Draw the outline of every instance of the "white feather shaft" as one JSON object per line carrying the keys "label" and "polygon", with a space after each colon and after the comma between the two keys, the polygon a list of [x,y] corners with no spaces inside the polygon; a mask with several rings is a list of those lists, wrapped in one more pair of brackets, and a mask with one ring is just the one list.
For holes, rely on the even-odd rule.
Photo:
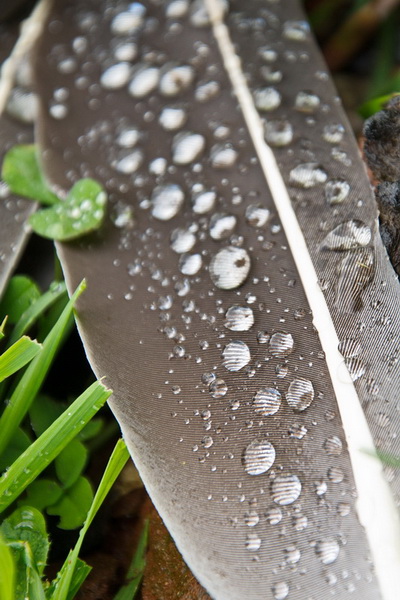
{"label": "white feather shaft", "polygon": [[365,529],[381,590],[383,600],[397,600],[400,587],[400,518],[393,497],[379,461],[368,453],[374,454],[375,448],[371,434],[354,385],[350,380],[346,383],[338,376],[343,367],[343,358],[338,350],[339,342],[325,298],[318,284],[318,278],[280,171],[271,150],[264,141],[262,123],[255,106],[228,31],[222,19],[221,4],[214,0],[205,0],[206,5],[224,63],[246,122],[288,240],[313,315],[314,323],[319,335],[326,359],[344,427],[358,493],[357,509],[359,518]]}

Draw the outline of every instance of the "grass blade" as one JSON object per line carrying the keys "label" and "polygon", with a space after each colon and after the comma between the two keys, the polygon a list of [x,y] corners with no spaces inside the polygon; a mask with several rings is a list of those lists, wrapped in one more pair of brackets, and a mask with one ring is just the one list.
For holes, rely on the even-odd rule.
{"label": "grass blade", "polygon": [[49,464],[60,452],[79,432],[102,406],[112,393],[101,383],[97,381],[75,400],[73,404],[24,452],[16,460],[0,479],[0,512],[7,508],[22,492]]}
{"label": "grass blade", "polygon": [[86,285],[84,280],[78,287],[63,311],[57,322],[44,341],[42,350],[39,355],[35,357],[25,372],[12,395],[0,419],[0,454],[2,454],[17,428],[26,414],[38,391],[45,377],[59,345],[70,319],[75,301],[85,289]]}
{"label": "grass blade", "polygon": [[144,572],[146,564],[145,555],[148,543],[149,521],[146,520],[132,561],[125,578],[129,582],[122,586],[114,598],[114,600],[133,600],[139,588]]}
{"label": "grass blade", "polygon": [[66,286],[64,282],[57,282],[51,285],[49,290],[42,295],[25,311],[14,328],[11,334],[9,343],[11,344],[19,339],[35,322],[39,317],[59,299],[66,294]]}
{"label": "grass blade", "polygon": [[69,591],[70,585],[75,569],[82,543],[87,531],[93,520],[98,510],[116,479],[129,458],[129,454],[124,441],[121,438],[116,445],[108,463],[89,511],[85,523],[80,532],[78,540],[74,548],[69,554],[59,574],[51,600],[67,600],[69,597]]}
{"label": "grass blade", "polygon": [[15,568],[14,561],[11,550],[0,535],[0,598],[3,600],[14,600],[15,596]]}
{"label": "grass blade", "polygon": [[0,382],[19,370],[27,364],[40,352],[42,345],[26,336],[23,336],[9,348],[0,356]]}

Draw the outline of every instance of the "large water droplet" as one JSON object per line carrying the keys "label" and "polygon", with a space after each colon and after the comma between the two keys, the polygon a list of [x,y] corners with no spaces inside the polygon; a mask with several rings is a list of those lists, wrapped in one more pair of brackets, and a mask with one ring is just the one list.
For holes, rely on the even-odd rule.
{"label": "large water droplet", "polygon": [[371,229],[361,221],[357,220],[350,220],[339,225],[329,232],[322,242],[321,247],[325,249],[340,251],[344,251],[357,248],[361,246],[367,246],[371,240]]}
{"label": "large water droplet", "polygon": [[289,591],[289,587],[287,583],[282,581],[273,585],[271,589],[272,591],[274,600],[284,600],[288,597]]}
{"label": "large water droplet", "polygon": [[218,288],[227,290],[237,288],[243,284],[247,278],[250,270],[250,257],[245,249],[232,246],[229,246],[219,251],[212,259],[209,266],[209,270],[210,276],[213,282]]}
{"label": "large water droplet", "polygon": [[225,239],[230,236],[235,228],[237,221],[236,216],[222,213],[216,213],[211,217],[209,231],[211,237],[215,240],[220,240]]}
{"label": "large water droplet", "polygon": [[374,250],[371,248],[362,248],[355,250],[346,254],[341,262],[339,276],[337,283],[337,290],[336,305],[339,311],[343,313],[350,312],[361,309],[362,305],[361,295],[364,290],[372,279],[374,274],[375,264]]}
{"label": "large water droplet", "polygon": [[252,310],[250,307],[246,307],[234,305],[230,307],[227,311],[225,315],[225,321],[224,326],[232,331],[247,331],[253,326],[254,322],[254,315]]}
{"label": "large water droplet", "polygon": [[361,350],[361,346],[360,342],[352,338],[346,338],[340,342],[338,346],[338,351],[342,354],[344,358],[352,358],[356,357],[360,354]]}
{"label": "large water droplet", "polygon": [[344,479],[344,473],[342,469],[338,467],[332,467],[330,468],[329,468],[327,473],[328,477],[329,480],[333,483],[341,483]]}
{"label": "large water droplet", "polygon": [[205,138],[199,134],[188,132],[182,132],[175,136],[172,144],[173,160],[175,164],[185,165],[190,163],[197,159],[203,151],[205,147]]}
{"label": "large water droplet", "polygon": [[238,371],[248,364],[251,360],[251,356],[250,351],[248,347],[244,342],[240,341],[233,341],[226,345],[223,351],[222,355],[224,360],[222,364],[227,370],[232,371]]}
{"label": "large water droplet", "polygon": [[309,163],[304,163],[297,166],[290,171],[289,178],[290,185],[307,189],[314,187],[319,184],[326,182],[328,175],[318,163],[311,162]]}
{"label": "large water droplet", "polygon": [[129,4],[129,10],[123,11],[117,14],[113,19],[111,23],[111,32],[117,35],[130,35],[135,33],[138,29],[142,27],[146,10],[142,4],[136,2]]}
{"label": "large water droplet", "polygon": [[272,498],[275,503],[283,506],[291,504],[297,500],[301,493],[302,487],[300,480],[296,475],[292,474],[282,475],[277,476],[272,482],[271,489]]}
{"label": "large water droplet", "polygon": [[272,444],[265,440],[253,440],[244,450],[242,459],[245,471],[250,475],[254,476],[263,474],[269,470],[275,461],[275,450]]}
{"label": "large water droplet", "polygon": [[298,411],[302,411],[306,409],[310,406],[314,399],[314,389],[311,381],[304,379],[294,379],[290,384],[288,389],[286,393],[286,399],[289,405],[293,410]]}
{"label": "large water droplet", "polygon": [[135,98],[142,98],[151,93],[157,86],[159,79],[159,69],[155,67],[142,66],[137,69],[129,85],[128,90],[130,94]]}
{"label": "large water droplet", "polygon": [[216,193],[213,191],[203,191],[194,195],[192,200],[193,206],[193,211],[197,214],[204,214],[208,212],[213,209],[216,199]]}
{"label": "large water droplet", "polygon": [[336,561],[340,551],[340,548],[336,540],[332,538],[328,538],[317,542],[315,546],[315,552],[318,557],[323,564],[326,565],[330,564]]}
{"label": "large water droplet", "polygon": [[256,106],[258,110],[267,112],[275,109],[279,107],[281,103],[281,95],[275,88],[271,87],[266,87],[254,91],[254,101]]}
{"label": "large water droplet", "polygon": [[267,416],[275,414],[279,410],[281,402],[281,395],[277,389],[273,388],[262,388],[258,390],[253,398],[253,407],[257,413],[263,416]]}
{"label": "large water droplet", "polygon": [[269,343],[269,350],[272,355],[278,357],[285,357],[293,352],[294,345],[294,341],[292,335],[288,333],[282,332],[275,332],[271,337]]}
{"label": "large water droplet", "polygon": [[293,128],[290,122],[286,120],[278,119],[276,120],[269,120],[264,123],[264,133],[265,141],[270,145],[274,147],[283,147],[289,145],[293,140],[293,134],[294,136]]}
{"label": "large water droplet", "polygon": [[169,220],[176,216],[182,206],[184,199],[184,193],[181,187],[175,184],[167,184],[169,185],[157,186],[154,190],[151,197],[152,205],[152,215],[156,218],[164,221]]}
{"label": "large water droplet", "polygon": [[327,203],[331,205],[340,204],[344,202],[348,196],[350,191],[350,185],[347,181],[340,179],[335,179],[327,182],[325,186],[325,196]]}
{"label": "large water droplet", "polygon": [[159,118],[160,125],[167,131],[173,131],[178,129],[183,126],[187,118],[187,114],[185,110],[181,108],[177,107],[165,107],[162,111]]}
{"label": "large water droplet", "polygon": [[128,83],[132,68],[130,64],[126,62],[121,62],[110,67],[103,72],[100,78],[100,82],[103,87],[107,89],[117,89],[121,88]]}
{"label": "large water droplet", "polygon": [[357,380],[364,375],[366,371],[366,367],[364,363],[358,358],[348,358],[344,361],[350,376],[351,381],[353,382]]}
{"label": "large water droplet", "polygon": [[175,252],[180,254],[188,252],[192,249],[196,242],[196,237],[191,231],[179,228],[172,231],[171,237],[171,247]]}

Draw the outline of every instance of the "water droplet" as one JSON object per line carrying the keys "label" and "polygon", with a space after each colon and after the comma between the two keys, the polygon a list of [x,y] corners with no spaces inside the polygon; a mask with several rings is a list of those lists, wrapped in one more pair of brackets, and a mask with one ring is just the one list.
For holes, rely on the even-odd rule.
{"label": "water droplet", "polygon": [[364,375],[366,371],[366,367],[364,363],[358,358],[349,358],[344,361],[350,376],[351,381],[353,382],[357,380]]}
{"label": "water droplet", "polygon": [[197,274],[202,266],[202,258],[200,254],[196,253],[197,254],[183,254],[179,261],[179,268],[181,273],[188,276]]}
{"label": "water droplet", "polygon": [[125,156],[112,165],[118,172],[125,174],[131,174],[137,171],[141,165],[143,161],[143,153],[139,150],[137,150]]}
{"label": "water droplet", "polygon": [[207,435],[208,436],[204,436],[202,440],[202,444],[204,447],[205,448],[209,448],[212,446],[214,442],[212,437]]}
{"label": "water droplet", "polygon": [[212,259],[209,266],[209,270],[210,276],[214,284],[220,289],[228,290],[237,288],[243,284],[247,278],[250,270],[250,257],[245,249],[232,246],[229,246],[219,251]]}
{"label": "water droplet", "polygon": [[283,147],[289,145],[293,140],[293,134],[294,136],[293,128],[290,122],[286,120],[278,119],[276,120],[269,120],[264,123],[264,133],[265,141],[270,145],[274,147]]}
{"label": "water droplet", "polygon": [[208,385],[212,382],[215,381],[216,377],[215,373],[209,372],[204,372],[201,377],[201,381],[205,384]]}
{"label": "water droplet", "polygon": [[256,108],[261,111],[265,111],[265,112],[274,110],[280,106],[281,102],[281,95],[275,88],[271,87],[264,87],[266,88],[261,88],[254,91],[254,100]]}
{"label": "water droplet", "polygon": [[225,321],[224,326],[228,329],[232,331],[247,331],[253,326],[254,322],[254,315],[252,309],[248,307],[234,305],[230,307],[227,311],[225,315]]}
{"label": "water droplet", "polygon": [[337,290],[336,305],[339,311],[343,313],[350,312],[361,309],[362,305],[361,294],[373,278],[375,263],[374,250],[371,248],[362,248],[347,253],[342,260],[340,267],[339,278],[337,282]]}
{"label": "water droplet", "polygon": [[23,123],[33,124],[37,117],[39,105],[37,96],[35,93],[19,88],[14,88],[10,93],[7,102],[6,110],[9,115]]}
{"label": "water droplet", "polygon": [[302,531],[307,528],[308,524],[308,520],[306,516],[304,515],[298,514],[300,515],[295,515],[293,518],[293,525],[295,530],[298,531]]}
{"label": "water droplet", "polygon": [[254,551],[260,550],[259,549],[261,545],[261,540],[258,535],[259,534],[253,533],[249,533],[246,538],[245,546],[247,550]]}
{"label": "water droplet", "polygon": [[344,202],[348,196],[350,191],[350,185],[347,181],[340,179],[335,179],[327,182],[325,186],[325,196],[327,203],[331,205],[340,204]]}
{"label": "water droplet", "polygon": [[292,335],[288,333],[282,332],[275,332],[271,337],[269,343],[269,350],[272,355],[278,357],[285,357],[293,352],[294,345],[294,341]]}
{"label": "water droplet", "polygon": [[328,477],[329,480],[333,483],[341,483],[344,479],[344,474],[342,469],[338,467],[332,467],[330,468],[329,468],[327,473]]}
{"label": "water droplet", "polygon": [[236,161],[238,155],[235,149],[229,144],[217,144],[212,147],[210,154],[211,159],[211,163],[214,168],[221,169],[232,167]]}
{"label": "water droplet", "polygon": [[343,445],[339,437],[335,436],[332,436],[325,439],[323,446],[327,454],[331,456],[338,456],[340,455],[342,451]]}
{"label": "water droplet", "polygon": [[281,395],[277,389],[273,388],[262,388],[258,390],[253,398],[253,407],[257,413],[263,416],[267,416],[275,414],[279,410],[281,402]]}
{"label": "water droplet", "polygon": [[195,91],[195,99],[200,102],[206,102],[217,96],[220,91],[220,84],[216,81],[211,81],[198,85]]}
{"label": "water droplet", "polygon": [[189,2],[186,0],[174,0],[166,6],[165,13],[167,18],[178,19],[186,15],[189,8]]}
{"label": "water droplet", "polygon": [[339,143],[343,138],[345,130],[342,124],[331,124],[324,126],[323,131],[323,139],[329,143],[334,144]]}
{"label": "water droplet", "polygon": [[272,591],[274,600],[284,600],[288,597],[289,591],[289,587],[287,583],[282,581],[273,585],[271,589]]}
{"label": "water droplet", "polygon": [[264,226],[267,222],[270,216],[270,211],[266,208],[259,205],[254,205],[252,204],[247,206],[245,213],[246,222],[253,227],[259,228]]}
{"label": "water droplet", "polygon": [[225,239],[231,235],[236,225],[237,221],[236,216],[222,213],[216,213],[211,217],[209,231],[211,238],[215,240],[220,240]]}
{"label": "water droplet", "polygon": [[178,134],[174,137],[172,145],[173,161],[176,164],[185,165],[190,163],[197,159],[203,151],[205,147],[205,139],[202,135],[190,132],[183,132]]}
{"label": "water droplet", "polygon": [[259,331],[257,334],[257,340],[259,344],[264,344],[269,342],[270,338],[270,336],[267,331]]}
{"label": "water droplet", "polygon": [[286,393],[286,399],[289,405],[293,410],[298,411],[303,411],[310,406],[314,399],[314,389],[311,381],[304,379],[294,379],[290,384],[288,389]]}
{"label": "water droplet", "polygon": [[140,138],[140,133],[138,129],[134,128],[129,128],[120,132],[116,140],[116,142],[120,147],[125,148],[131,148],[136,145]]}
{"label": "water droplet", "polygon": [[351,358],[356,357],[360,354],[361,350],[361,344],[357,340],[350,338],[346,338],[339,343],[338,348],[339,352],[346,358]]}
{"label": "water droplet", "polygon": [[159,118],[159,123],[165,130],[169,131],[173,131],[178,129],[183,126],[187,118],[187,114],[185,110],[181,108],[175,107],[165,107],[162,111]]}
{"label": "water droplet", "polygon": [[119,228],[132,228],[134,224],[133,211],[132,207],[120,201],[113,207],[111,214],[111,219],[115,226]]}
{"label": "water droplet", "polygon": [[342,502],[337,504],[337,512],[341,517],[347,516],[350,514],[351,508],[350,504],[346,502]]}
{"label": "water droplet", "polygon": [[251,359],[250,351],[248,347],[244,342],[240,341],[233,341],[226,345],[224,349],[222,354],[223,358],[223,365],[227,370],[232,371],[238,371],[248,364]]}
{"label": "water droplet", "polygon": [[282,81],[283,75],[282,71],[278,69],[271,65],[265,65],[260,68],[260,73],[263,79],[268,83],[274,84],[278,83]]}
{"label": "water droplet", "polygon": [[170,97],[176,96],[189,88],[193,81],[194,77],[194,69],[188,65],[179,65],[171,68],[164,73],[160,79],[159,88],[160,92],[165,96]]}
{"label": "water droplet", "polygon": [[228,388],[224,380],[220,378],[216,379],[210,383],[209,388],[210,393],[213,398],[220,398],[225,396],[228,390]]}
{"label": "water droplet", "polygon": [[142,98],[154,91],[158,84],[159,80],[159,69],[155,67],[142,66],[137,68],[129,85],[128,90],[131,96],[135,98]]}
{"label": "water droplet", "polygon": [[272,498],[274,502],[282,506],[291,504],[297,500],[301,493],[302,486],[300,480],[296,475],[290,474],[285,475],[278,475],[272,482],[271,489]]}
{"label": "water droplet", "polygon": [[180,254],[188,252],[192,249],[196,242],[196,237],[191,231],[179,228],[172,231],[171,238],[171,247],[175,252]]}
{"label": "water droplet", "polygon": [[344,251],[366,246],[371,242],[371,229],[361,221],[357,220],[351,220],[343,223],[334,228],[324,239],[321,245],[321,248],[338,251]]}
{"label": "water droplet", "polygon": [[327,485],[325,481],[323,480],[318,480],[314,482],[314,487],[315,491],[318,496],[323,496],[327,491]]}
{"label": "water droplet", "polygon": [[251,527],[256,526],[259,522],[260,518],[257,512],[253,510],[251,510],[245,514],[245,522],[247,526]]}
{"label": "water droplet", "polygon": [[318,557],[323,564],[327,565],[335,562],[339,554],[340,550],[339,546],[336,540],[332,538],[328,538],[317,542],[315,546],[315,552]]}
{"label": "water droplet", "polygon": [[287,20],[283,25],[283,36],[287,39],[293,41],[304,41],[308,39],[310,30],[309,24],[305,21],[299,20]]}
{"label": "water droplet", "polygon": [[294,423],[289,427],[288,432],[290,437],[301,440],[307,433],[307,428],[305,425],[298,423]]}
{"label": "water droplet", "polygon": [[315,113],[319,109],[321,102],[319,96],[309,91],[301,91],[296,95],[295,102],[295,106],[296,110],[303,113],[310,114]]}
{"label": "water droplet", "polygon": [[129,10],[118,13],[113,19],[111,23],[111,32],[117,35],[130,35],[135,33],[143,24],[145,14],[146,10],[144,6],[136,2],[129,5]]}
{"label": "water droplet", "polygon": [[294,186],[306,189],[312,188],[321,183],[325,183],[327,179],[327,174],[324,170],[318,163],[311,162],[309,163],[304,163],[297,166],[290,171],[289,180],[290,184]]}
{"label": "water droplet", "polygon": [[154,190],[151,197],[152,205],[152,215],[156,218],[164,221],[169,220],[176,216],[179,211],[184,200],[184,193],[181,187],[175,184],[167,184],[169,185],[157,186]]}
{"label": "water droplet", "polygon": [[132,42],[127,42],[125,43],[121,43],[116,46],[114,52],[114,56],[116,60],[121,61],[132,61],[136,58],[138,54],[138,50],[136,44]]}
{"label": "water droplet", "polygon": [[212,191],[204,191],[199,193],[194,196],[192,201],[193,205],[193,211],[197,214],[204,214],[208,212],[213,209],[216,199],[216,193]]}
{"label": "water droplet", "polygon": [[293,565],[299,562],[299,561],[301,557],[301,552],[296,546],[292,545],[284,549],[285,556],[285,560],[289,565]]}
{"label": "water droplet", "polygon": [[110,67],[103,72],[100,78],[100,82],[103,87],[107,89],[117,89],[121,88],[127,84],[131,73],[131,65],[126,62],[120,62]]}
{"label": "water droplet", "polygon": [[276,525],[281,521],[283,517],[281,509],[277,507],[272,507],[265,512],[265,516],[267,521],[270,525]]}
{"label": "water droplet", "polygon": [[165,158],[159,157],[160,158],[156,158],[149,163],[149,172],[155,175],[162,175],[166,172],[167,166],[167,161]]}
{"label": "water droplet", "polygon": [[265,440],[254,440],[244,449],[242,460],[246,473],[253,476],[261,475],[269,470],[275,461],[275,450],[272,444]]}

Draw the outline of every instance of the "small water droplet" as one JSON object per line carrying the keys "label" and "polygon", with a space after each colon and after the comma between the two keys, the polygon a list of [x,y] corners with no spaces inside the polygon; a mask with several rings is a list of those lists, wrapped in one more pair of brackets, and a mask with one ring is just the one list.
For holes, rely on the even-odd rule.
{"label": "small water droplet", "polygon": [[196,242],[196,237],[191,231],[179,228],[172,231],[171,238],[171,247],[176,253],[180,254],[188,252],[192,249]]}
{"label": "small water droplet", "polygon": [[257,340],[259,344],[265,344],[269,342],[270,338],[270,336],[267,331],[259,331],[257,334]]}
{"label": "small water droplet", "polygon": [[337,348],[344,358],[351,358],[356,357],[360,354],[361,350],[361,344],[357,340],[350,338],[346,338],[340,342]]}
{"label": "small water droplet", "polygon": [[282,332],[275,332],[271,337],[269,341],[269,350],[272,355],[276,357],[285,357],[293,352],[294,345],[294,341],[292,335],[288,333]]}
{"label": "small water droplet", "polygon": [[141,165],[143,161],[143,153],[139,150],[137,150],[125,156],[116,162],[112,166],[119,172],[125,174],[131,174],[137,171]]}
{"label": "small water droplet", "polygon": [[296,411],[304,411],[310,406],[314,399],[314,389],[311,381],[304,379],[294,379],[290,384],[288,389],[286,393],[286,398],[287,402],[292,409]]}
{"label": "small water droplet", "polygon": [[370,243],[372,235],[370,227],[369,227],[359,220],[351,220],[340,224],[327,234],[320,246],[324,249],[339,251],[345,251],[357,248],[361,246],[366,246]]}
{"label": "small water droplet", "polygon": [[253,398],[253,407],[257,413],[263,416],[267,416],[275,414],[279,410],[281,402],[281,395],[277,389],[273,388],[262,388],[258,390]]}
{"label": "small water droplet", "polygon": [[260,475],[268,471],[275,461],[275,449],[271,443],[265,440],[253,440],[244,450],[242,459],[245,471],[250,475],[255,476]]}
{"label": "small water droplet", "polygon": [[223,169],[228,168],[234,165],[237,159],[238,154],[231,144],[215,144],[211,149],[210,153],[211,163],[213,167],[219,169]]}
{"label": "small water droplet", "polygon": [[307,189],[314,187],[319,184],[327,182],[328,175],[318,163],[311,162],[309,163],[304,163],[297,166],[290,171],[289,177],[289,181],[291,185],[302,188]]}
{"label": "small water droplet", "polygon": [[222,354],[223,358],[223,365],[227,370],[232,371],[238,371],[248,364],[251,360],[251,356],[250,351],[248,347],[244,342],[240,341],[233,341],[226,345],[224,349]]}
{"label": "small water droplet", "polygon": [[230,236],[235,228],[237,221],[236,216],[223,213],[215,213],[211,218],[210,223],[209,232],[212,239],[216,240],[220,240],[225,239]]}
{"label": "small water droplet", "polygon": [[337,512],[341,517],[347,516],[350,514],[351,508],[350,504],[346,502],[339,502],[337,506]]}
{"label": "small water droplet", "polygon": [[342,469],[338,467],[332,467],[328,469],[327,475],[329,480],[333,483],[341,483],[344,479],[344,474]]}
{"label": "small water droplet", "polygon": [[350,376],[351,381],[353,382],[357,380],[364,375],[366,371],[366,367],[362,360],[358,358],[346,358],[344,361]]}
{"label": "small water droplet", "polygon": [[100,78],[100,82],[103,87],[107,89],[117,89],[121,88],[127,84],[131,73],[131,65],[126,62],[120,62],[110,67],[103,72]]}
{"label": "small water droplet", "polygon": [[133,35],[138,29],[142,27],[146,10],[142,4],[135,2],[129,5],[129,10],[120,12],[115,16],[111,22],[111,32],[117,35]]}
{"label": "small water droplet", "polygon": [[259,205],[254,205],[252,204],[247,206],[245,213],[246,222],[253,227],[259,228],[265,226],[265,225],[269,219],[270,215],[270,211],[266,208]]}
{"label": "small water droplet", "polygon": [[205,139],[202,135],[190,132],[181,132],[174,137],[172,145],[173,159],[173,163],[181,165],[185,165],[190,163],[197,159],[203,151],[205,147]]}
{"label": "small water droplet", "polygon": [[282,506],[288,505],[293,503],[297,500],[301,493],[302,486],[299,478],[293,474],[283,474],[278,476],[271,482],[271,492],[273,501]]}
{"label": "small water droplet", "polygon": [[193,211],[197,214],[204,214],[208,212],[213,209],[216,199],[216,193],[212,191],[203,191],[193,196],[192,202],[193,206]]}
{"label": "small water droplet", "polygon": [[194,69],[188,65],[180,65],[168,69],[162,76],[159,83],[159,90],[164,96],[171,97],[175,96],[187,90],[193,82],[194,76]]}
{"label": "small water droplet", "polygon": [[256,526],[259,522],[260,518],[257,512],[253,510],[251,510],[245,514],[245,522],[247,526],[251,527]]}
{"label": "small water droplet", "polygon": [[246,538],[245,546],[247,550],[254,551],[260,550],[259,549],[261,545],[261,540],[257,533],[249,533]]}
{"label": "small water droplet", "polygon": [[181,255],[179,262],[179,269],[181,273],[188,276],[192,276],[198,273],[202,266],[202,258],[201,254],[198,253],[194,254],[185,254]]}
{"label": "small water droplet", "polygon": [[284,600],[288,597],[289,591],[289,587],[287,583],[282,581],[277,583],[276,583],[272,586],[271,590],[272,590],[274,600]]}
{"label": "small water droplet", "polygon": [[165,107],[162,111],[159,118],[159,123],[165,130],[169,131],[173,131],[178,129],[184,125],[187,118],[187,114],[185,110],[181,108],[177,107]]}
{"label": "small water droplet", "polygon": [[321,103],[319,96],[312,92],[308,91],[301,91],[296,95],[295,102],[295,109],[300,112],[304,113],[309,114],[315,113],[319,108]]}
{"label": "small water droplet", "polygon": [[283,23],[283,36],[287,39],[292,41],[296,41],[300,42],[308,39],[310,30],[309,24],[305,21],[299,20],[289,20]]}
{"label": "small water droplet", "polygon": [[285,560],[287,564],[292,565],[298,563],[301,557],[301,553],[300,551],[295,545],[291,545],[284,549],[285,556]]}
{"label": "small water droplet", "polygon": [[339,546],[336,540],[332,538],[328,538],[317,542],[315,546],[315,552],[317,556],[324,565],[327,565],[335,562],[338,557],[340,550]]}
{"label": "small water droplet", "polygon": [[159,69],[155,67],[143,66],[139,66],[135,71],[128,88],[129,94],[135,98],[142,98],[154,91],[158,84],[159,80]]}
{"label": "small water droplet", "polygon": [[253,326],[254,322],[254,315],[252,310],[250,307],[246,307],[234,305],[230,307],[227,311],[225,315],[225,321],[224,326],[228,329],[232,331],[247,331]]}
{"label": "small water droplet", "polygon": [[212,437],[207,435],[208,436],[204,436],[202,440],[202,444],[206,449],[210,448],[213,444],[214,442]]}
{"label": "small water droplet", "polygon": [[342,124],[330,124],[324,126],[323,131],[323,139],[329,143],[334,144],[339,143],[343,138],[345,130]]}
{"label": "small water droplet", "polygon": [[308,525],[308,518],[304,515],[300,514],[293,516],[293,526],[296,531],[302,531],[306,529]]}
{"label": "small water droplet", "polygon": [[332,436],[325,439],[323,446],[327,454],[331,456],[339,456],[342,452],[343,446],[342,442],[339,437],[335,436]]}
{"label": "small water droplet", "polygon": [[195,99],[200,102],[204,103],[210,100],[219,94],[220,90],[220,84],[216,81],[208,81],[210,82],[203,83],[198,85],[195,91]]}
{"label": "small water droplet", "polygon": [[265,516],[267,521],[270,525],[277,525],[281,521],[283,517],[281,509],[278,507],[272,507],[265,512]]}
{"label": "small water droplet", "polygon": [[328,181],[325,186],[325,196],[327,203],[331,205],[340,204],[344,202],[348,196],[350,191],[350,185],[347,181],[340,179],[334,179]]}
{"label": "small water droplet", "polygon": [[228,390],[228,387],[224,380],[220,378],[217,378],[209,384],[209,389],[210,393],[213,398],[220,398],[225,396]]}
{"label": "small water droplet", "polygon": [[294,423],[289,427],[288,432],[290,437],[301,440],[307,433],[307,428],[305,425],[298,423]]}
{"label": "small water droplet", "polygon": [[209,266],[209,274],[214,284],[220,289],[228,290],[237,288],[243,284],[247,278],[250,270],[250,257],[244,248],[229,246],[219,251],[212,259]]}

